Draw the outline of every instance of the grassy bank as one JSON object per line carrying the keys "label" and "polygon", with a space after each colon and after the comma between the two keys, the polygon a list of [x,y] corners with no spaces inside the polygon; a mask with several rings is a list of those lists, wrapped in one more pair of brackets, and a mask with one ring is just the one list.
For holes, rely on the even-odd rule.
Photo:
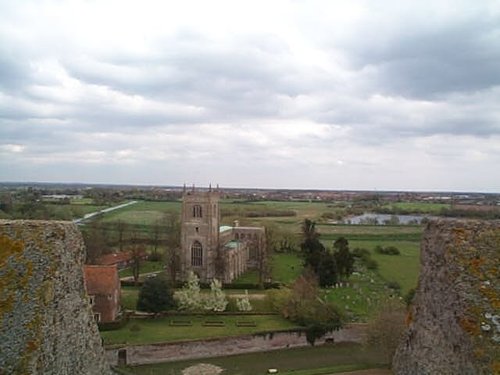
{"label": "grassy bank", "polygon": [[205,363],[215,365],[224,369],[223,374],[253,375],[266,374],[268,368],[275,368],[279,370],[279,374],[296,375],[312,375],[329,374],[346,371],[351,371],[369,368],[384,367],[384,356],[374,348],[368,348],[352,343],[340,343],[340,344],[272,351],[263,353],[255,353],[205,359],[174,362],[150,365],[129,367],[127,369],[130,373],[141,375],[158,375],[162,374],[177,375],[182,374],[182,370],[200,363]]}

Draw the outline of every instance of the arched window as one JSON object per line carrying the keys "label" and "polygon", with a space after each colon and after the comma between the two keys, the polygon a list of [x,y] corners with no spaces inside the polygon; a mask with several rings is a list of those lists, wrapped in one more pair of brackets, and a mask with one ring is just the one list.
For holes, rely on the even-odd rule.
{"label": "arched window", "polygon": [[195,241],[191,247],[191,265],[197,267],[202,266],[203,262],[203,251],[201,243],[197,241]]}
{"label": "arched window", "polygon": [[194,205],[193,208],[193,217],[197,217],[201,218],[202,216],[202,207],[199,205]]}

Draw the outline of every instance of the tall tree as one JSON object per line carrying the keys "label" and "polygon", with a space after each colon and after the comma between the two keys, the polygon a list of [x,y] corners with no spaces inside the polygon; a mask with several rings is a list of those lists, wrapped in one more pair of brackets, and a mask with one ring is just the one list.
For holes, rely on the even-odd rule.
{"label": "tall tree", "polygon": [[334,256],[339,276],[344,280],[348,279],[354,270],[354,257],[349,248],[348,240],[344,237],[340,237],[335,241],[333,245],[334,251]]}
{"label": "tall tree", "polygon": [[151,255],[151,259],[155,260],[159,260],[161,258],[158,254],[158,248],[160,243],[161,233],[162,228],[160,224],[161,223],[156,222],[152,225],[150,234],[151,242],[153,246],[152,254]]}
{"label": "tall tree", "polygon": [[309,267],[314,271],[318,278],[321,286],[326,286],[333,285],[337,280],[337,271],[335,259],[331,253],[324,246],[319,239],[319,233],[316,232],[315,223],[308,219],[305,219],[302,227],[303,233],[303,241],[300,245],[304,259],[304,266]]}
{"label": "tall tree", "polygon": [[306,339],[312,346],[316,340],[324,335],[328,332],[339,329],[342,324],[340,314],[336,308],[321,297],[316,275],[307,271],[297,279],[292,286],[290,296],[284,307],[283,312],[284,317],[296,322],[306,327]]}
{"label": "tall tree", "polygon": [[102,255],[111,252],[107,244],[107,233],[99,221],[93,221],[85,226],[85,230],[82,231],[83,236],[86,249],[86,264],[97,264],[97,259]]}
{"label": "tall tree", "polygon": [[125,240],[126,234],[129,230],[129,224],[122,220],[118,220],[115,225],[115,228],[118,234],[118,239],[119,251],[122,253]]}
{"label": "tall tree", "polygon": [[181,244],[181,225],[176,212],[169,212],[164,215],[163,219],[166,236],[165,245],[166,243],[165,259],[165,263],[172,285],[175,285],[177,273],[180,266],[180,261],[179,256]]}
{"label": "tall tree", "polygon": [[132,235],[132,245],[130,246],[131,258],[131,268],[135,286],[138,285],[139,281],[140,272],[140,268],[144,254],[146,253],[145,245],[138,243],[138,233],[134,232]]}

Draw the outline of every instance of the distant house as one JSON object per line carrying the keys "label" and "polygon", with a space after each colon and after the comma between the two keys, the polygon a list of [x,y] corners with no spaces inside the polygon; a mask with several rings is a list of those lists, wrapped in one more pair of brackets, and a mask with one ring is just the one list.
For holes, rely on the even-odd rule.
{"label": "distant house", "polygon": [[[101,265],[106,266],[116,265],[118,269],[126,268],[132,264],[133,260],[133,254],[130,252],[118,252],[120,253],[107,254],[102,256],[97,259],[97,264]],[[147,259],[147,253],[143,250],[140,254],[140,259]]]}
{"label": "distant house", "polygon": [[120,312],[120,282],[116,265],[84,265],[84,277],[85,287],[88,294],[94,315],[94,319],[98,322],[111,322],[117,319]]}

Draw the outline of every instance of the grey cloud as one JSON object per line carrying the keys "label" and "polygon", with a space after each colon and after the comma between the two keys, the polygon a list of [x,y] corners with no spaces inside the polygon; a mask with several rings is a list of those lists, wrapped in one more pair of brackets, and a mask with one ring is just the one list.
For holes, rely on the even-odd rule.
{"label": "grey cloud", "polygon": [[358,34],[350,44],[343,45],[344,51],[355,68],[360,69],[371,65],[374,69],[379,89],[383,92],[420,98],[439,98],[451,92],[477,90],[481,90],[500,85],[500,22],[500,14],[489,15],[482,13],[472,15],[466,19],[453,22],[442,18],[442,25],[427,25],[423,22],[410,25],[415,28],[406,30],[404,22],[400,23],[401,31],[386,35],[383,27],[375,22],[369,25],[364,35]]}

